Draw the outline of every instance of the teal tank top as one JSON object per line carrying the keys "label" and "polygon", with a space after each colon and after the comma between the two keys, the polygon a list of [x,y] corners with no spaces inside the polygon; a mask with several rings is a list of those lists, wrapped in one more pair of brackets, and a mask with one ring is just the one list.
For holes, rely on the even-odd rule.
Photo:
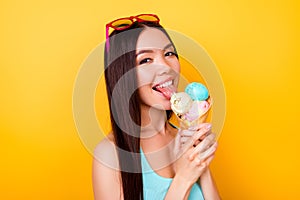
{"label": "teal tank top", "polygon": [[[143,182],[143,189],[144,199],[147,200],[163,200],[170,186],[173,179],[171,178],[166,178],[159,175],[152,169],[145,156],[141,148],[141,160],[142,168],[143,174],[142,172]],[[204,200],[204,199],[201,188],[200,187],[196,182],[192,187],[190,194],[188,199],[191,200]]]}

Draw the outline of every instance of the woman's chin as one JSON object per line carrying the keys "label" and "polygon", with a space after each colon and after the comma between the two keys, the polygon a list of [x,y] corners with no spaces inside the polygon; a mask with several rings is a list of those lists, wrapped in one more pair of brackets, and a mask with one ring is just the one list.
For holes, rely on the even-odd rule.
{"label": "woman's chin", "polygon": [[153,104],[151,107],[151,109],[160,110],[162,111],[171,110],[171,106],[170,103],[166,103],[164,104]]}

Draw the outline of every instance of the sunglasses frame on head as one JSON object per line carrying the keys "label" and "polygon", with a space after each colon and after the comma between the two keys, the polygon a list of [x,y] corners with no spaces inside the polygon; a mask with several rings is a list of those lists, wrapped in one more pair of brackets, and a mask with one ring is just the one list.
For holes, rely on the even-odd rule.
{"label": "sunglasses frame on head", "polygon": [[[119,31],[128,29],[129,28],[130,28],[135,21],[140,22],[151,22],[159,24],[160,20],[158,16],[154,14],[139,14],[139,15],[122,18],[120,18],[110,22],[111,23],[106,24],[106,46],[107,52],[109,49],[109,28],[113,28],[115,30],[119,30]],[[126,21],[129,23],[127,24],[122,23],[118,24],[117,22],[123,22],[121,21]],[[151,18],[153,19],[148,19]]]}

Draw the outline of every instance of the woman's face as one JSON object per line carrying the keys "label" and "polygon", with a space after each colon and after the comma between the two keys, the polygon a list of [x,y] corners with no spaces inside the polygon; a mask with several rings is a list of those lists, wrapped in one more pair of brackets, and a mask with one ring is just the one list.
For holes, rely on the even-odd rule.
{"label": "woman's face", "polygon": [[170,108],[170,102],[169,100],[173,92],[175,92],[177,88],[178,84],[180,69],[180,65],[172,44],[165,34],[159,30],[155,28],[151,28],[147,27],[146,29],[142,31],[137,41],[136,59],[137,73],[138,85],[139,89],[138,89],[141,100],[141,106],[148,107],[154,107],[158,109],[169,110]]}

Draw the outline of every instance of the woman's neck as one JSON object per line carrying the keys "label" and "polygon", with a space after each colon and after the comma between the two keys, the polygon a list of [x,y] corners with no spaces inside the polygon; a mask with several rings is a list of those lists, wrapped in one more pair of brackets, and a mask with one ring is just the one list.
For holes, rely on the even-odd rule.
{"label": "woman's neck", "polygon": [[148,108],[143,107],[145,108],[141,108],[141,137],[143,138],[147,138],[152,137],[157,134],[161,134],[164,135],[166,134],[165,125],[165,124],[167,120],[166,112],[167,111],[154,108],[146,107]]}

